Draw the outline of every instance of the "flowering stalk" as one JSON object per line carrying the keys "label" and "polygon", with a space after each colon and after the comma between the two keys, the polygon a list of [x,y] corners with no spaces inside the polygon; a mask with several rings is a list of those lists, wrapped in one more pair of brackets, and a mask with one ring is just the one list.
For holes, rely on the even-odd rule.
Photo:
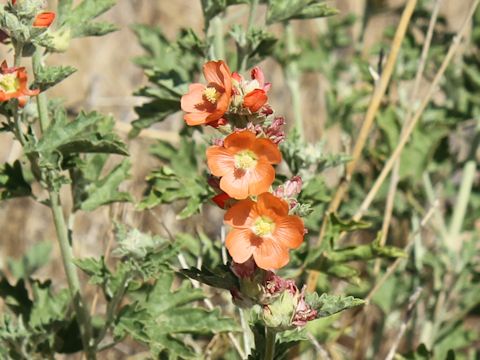
{"label": "flowering stalk", "polygon": [[[63,212],[60,196],[58,192],[51,183],[54,181],[55,174],[50,170],[46,175],[50,202],[49,204],[52,212],[63,264],[70,292],[80,329],[84,351],[88,360],[96,359],[95,350],[91,345],[92,333],[90,316],[81,292],[79,276],[74,261],[73,252],[66,222]],[[45,93],[40,93],[37,97],[37,107],[41,130],[44,132],[47,128],[49,123],[48,114],[48,101]],[[38,75],[38,71],[41,65],[42,58],[41,49],[37,48],[32,59],[33,71],[36,78]]]}
{"label": "flowering stalk", "polygon": [[[305,289],[297,287],[294,281],[281,278],[274,272],[290,263],[290,250],[297,249],[303,243],[306,232],[303,221],[297,213],[299,205],[296,199],[302,188],[302,180],[298,175],[274,188],[276,174],[274,166],[282,162],[282,156],[278,144],[286,138],[282,128],[285,123],[283,118],[274,115],[274,111],[268,103],[268,94],[271,84],[265,81],[263,72],[257,67],[252,68],[250,81],[237,73],[231,73],[226,63],[222,61],[209,61],[204,66],[204,74],[208,84],[190,84],[188,93],[182,97],[181,103],[187,125],[208,125],[220,130],[221,136],[213,140],[211,146],[206,150],[207,164],[211,174],[208,183],[218,193],[211,200],[226,211],[223,222],[231,228],[224,241],[231,258],[230,270],[238,278],[238,286],[230,288],[233,302],[242,308],[255,307],[266,328],[265,359],[274,359],[275,333],[305,326],[308,322],[324,315],[326,310],[320,311],[324,301],[337,301],[332,299],[307,296]],[[347,302],[336,304],[330,308],[340,312],[345,306],[354,306],[360,303],[352,299]]]}

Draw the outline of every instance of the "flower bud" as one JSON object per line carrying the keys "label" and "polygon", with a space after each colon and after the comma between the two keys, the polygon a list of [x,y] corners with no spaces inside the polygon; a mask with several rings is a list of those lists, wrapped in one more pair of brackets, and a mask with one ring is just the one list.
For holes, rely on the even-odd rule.
{"label": "flower bud", "polygon": [[33,23],[33,27],[44,28],[48,28],[54,20],[56,16],[57,15],[53,12],[42,12],[37,15]]}
{"label": "flower bud", "polygon": [[49,51],[56,52],[65,52],[68,48],[70,44],[71,38],[71,29],[68,27],[64,27],[49,34],[48,44],[45,44]]}
{"label": "flower bud", "polygon": [[263,319],[266,326],[273,329],[277,331],[284,331],[292,328],[292,319],[294,316],[297,303],[298,294],[292,294],[288,291],[283,291],[281,295],[270,304],[264,306],[263,311]]}

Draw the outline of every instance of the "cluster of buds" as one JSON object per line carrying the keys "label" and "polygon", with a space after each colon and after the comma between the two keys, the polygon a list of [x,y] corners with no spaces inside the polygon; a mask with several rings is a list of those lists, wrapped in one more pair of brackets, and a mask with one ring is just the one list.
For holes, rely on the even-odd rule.
{"label": "cluster of buds", "polygon": [[232,263],[231,268],[232,272],[239,278],[239,289],[233,289],[231,292],[234,303],[243,308],[259,305],[261,309],[261,315],[265,325],[278,331],[283,331],[306,325],[308,321],[315,320],[318,316],[318,311],[309,304],[305,296],[305,288],[299,289],[293,280],[284,279],[272,272],[259,269],[253,261],[250,260],[242,264]]}
{"label": "cluster of buds", "polygon": [[54,21],[56,16],[55,12],[43,11],[47,2],[40,0],[11,0],[3,10],[1,14],[2,31],[0,36],[3,43],[7,43],[11,39],[15,46],[16,43],[26,44],[46,31]]}
{"label": "cluster of buds", "polygon": [[268,94],[271,84],[267,82],[261,69],[256,67],[251,71],[249,80],[237,73],[232,73],[224,61],[210,61],[205,64],[203,69],[207,84],[194,83],[189,86],[189,91],[181,98],[181,107],[185,113],[184,118],[188,125],[208,125],[218,129],[221,137],[214,140],[213,144],[207,150],[207,164],[212,176],[209,183],[219,194],[212,199],[216,204],[227,210],[223,221],[231,227],[226,239],[226,246],[233,260],[237,263],[244,263],[252,259],[259,268],[266,270],[276,270],[286,265],[289,261],[289,250],[297,248],[302,244],[305,231],[302,219],[291,213],[293,198],[299,193],[302,179],[296,178],[284,184],[282,194],[272,188],[276,175],[274,167],[283,160],[278,144],[286,137],[283,131],[284,119],[276,116],[268,101]]}

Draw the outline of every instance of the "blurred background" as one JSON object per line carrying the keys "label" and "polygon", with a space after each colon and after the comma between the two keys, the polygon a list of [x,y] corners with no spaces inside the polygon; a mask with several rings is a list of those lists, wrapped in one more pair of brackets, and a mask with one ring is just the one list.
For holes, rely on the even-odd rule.
{"label": "blurred background", "polygon": [[[103,17],[118,25],[119,31],[104,37],[75,40],[67,53],[52,55],[49,62],[74,66],[79,70],[66,81],[49,91],[49,96],[63,98],[68,108],[73,112],[88,109],[112,114],[118,122],[118,130],[126,140],[130,128],[129,123],[137,117],[132,107],[145,101],[132,94],[147,82],[143,71],[132,63],[132,59],[143,53],[130,26],[137,23],[160,26],[166,36],[173,39],[181,28],[187,26],[201,34],[203,25],[200,2],[195,0],[119,0],[118,4]],[[56,286],[65,287],[65,281],[56,243],[50,212],[43,206],[27,198],[22,198],[0,203],[0,262],[5,263],[9,257],[18,258],[30,247],[39,241],[48,240],[54,243],[52,257],[55,261],[39,272],[37,276],[53,276],[57,281]],[[136,212],[131,204],[117,204],[91,213],[78,215],[72,224],[75,236],[74,241],[76,256],[81,257],[104,251],[111,236],[112,219],[155,233],[165,233],[161,223],[167,223],[171,232],[196,226],[195,224],[176,221],[174,208],[163,206],[152,211]],[[377,66],[378,56],[371,56],[372,49],[385,39],[385,29],[397,26],[400,12],[406,0],[331,0],[340,11],[339,18],[355,14],[357,21],[347,30],[353,48],[342,48],[342,52],[346,54],[361,47],[361,52],[373,68]],[[339,151],[342,147],[341,130],[330,126],[327,135],[323,126],[326,114],[324,94],[329,91],[323,80],[326,74],[308,73],[301,78],[301,93],[306,134],[309,141],[325,138],[330,151]],[[181,114],[176,114],[151,130],[143,131],[139,137],[128,141],[133,165],[129,182],[123,185],[123,190],[130,192],[139,200],[145,188],[145,177],[158,161],[148,155],[148,146],[157,138],[176,140],[176,132],[182,125]],[[287,90],[281,67],[271,60],[261,64],[269,81],[273,83],[270,102],[279,114],[284,114],[287,122],[293,118],[290,96]],[[445,26],[452,32],[458,30],[471,3],[469,0],[443,0],[440,13],[446,20]],[[304,36],[315,38],[329,25],[325,19],[294,22],[294,28]],[[20,149],[8,136],[0,134],[0,156],[3,162],[18,158]],[[219,228],[221,212],[210,208],[203,216],[213,219],[208,225],[212,229]],[[226,18],[242,19],[242,12],[247,15],[247,9],[240,6],[238,11],[228,13]],[[2,58],[10,59],[11,54],[2,53]],[[64,206],[69,207],[67,195]],[[200,215],[195,221],[202,221]],[[119,358],[114,353],[111,358]],[[333,176],[332,183],[338,180]]]}

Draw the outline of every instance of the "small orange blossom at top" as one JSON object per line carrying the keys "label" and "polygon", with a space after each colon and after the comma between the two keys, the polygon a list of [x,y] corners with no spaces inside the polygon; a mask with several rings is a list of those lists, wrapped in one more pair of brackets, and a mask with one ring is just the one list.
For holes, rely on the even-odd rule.
{"label": "small orange blossom at top", "polygon": [[244,131],[233,133],[226,137],[223,146],[212,146],[206,150],[207,160],[209,169],[214,176],[221,177],[219,188],[235,199],[243,199],[249,196],[258,195],[269,190],[275,178],[275,172],[272,164],[276,164],[280,163],[282,158],[279,149],[271,140],[264,138],[257,138],[255,134],[245,129]]}
{"label": "small orange blossom at top", "polygon": [[54,12],[43,12],[39,14],[38,14],[35,19],[32,27],[45,28],[49,27],[54,20],[56,15]]}
{"label": "small orange blossom at top", "polygon": [[5,60],[1,65],[0,70],[0,102],[7,101],[14,98],[18,99],[21,106],[25,104],[26,100],[26,96],[33,96],[38,94],[40,90],[29,90],[27,87],[27,75],[26,71],[24,67],[15,67],[9,68]]}
{"label": "small orange blossom at top", "polygon": [[203,72],[205,77],[208,82],[206,86],[202,84],[196,83],[190,85],[188,93],[182,96],[181,101],[181,108],[185,113],[184,118],[188,125],[199,125],[217,121],[225,114],[230,104],[232,92],[232,83],[230,70],[224,61],[209,61],[203,67]]}
{"label": "small orange blossom at top", "polygon": [[250,199],[241,200],[230,208],[224,216],[225,223],[233,227],[226,237],[226,246],[235,263],[244,263],[252,257],[259,268],[267,270],[279,269],[287,264],[289,260],[289,249],[298,248],[303,241],[304,233],[304,223],[298,216],[289,215],[289,206],[285,201],[276,197],[270,193],[264,193],[258,196],[257,202]]}

